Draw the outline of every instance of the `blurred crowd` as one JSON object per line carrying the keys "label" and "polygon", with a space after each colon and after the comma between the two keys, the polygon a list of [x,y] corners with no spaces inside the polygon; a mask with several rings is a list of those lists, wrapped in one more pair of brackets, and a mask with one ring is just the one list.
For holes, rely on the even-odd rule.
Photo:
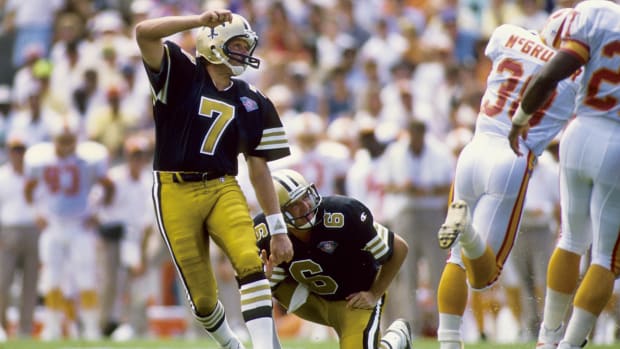
{"label": "blurred crowd", "polygon": [[[387,305],[386,322],[401,316],[413,321],[416,336],[434,336],[436,321],[435,292],[446,256],[437,246],[435,234],[444,217],[457,154],[471,136],[491,63],[483,54],[487,39],[499,24],[510,23],[538,31],[554,8],[572,5],[569,0],[252,0],[0,0],[0,163],[10,164],[13,147],[28,148],[51,139],[54,125],[69,118],[79,125],[79,141],[94,141],[107,147],[111,169],[138,161],[138,171],[148,172],[153,136],[151,91],[134,37],[134,25],[143,19],[168,15],[197,14],[208,8],[228,8],[247,17],[260,40],[255,55],[261,59],[260,70],[247,69],[242,78],[259,87],[275,104],[285,126],[293,154],[272,164],[273,168],[291,167],[316,184],[323,195],[348,194],[365,202],[378,220],[406,238],[411,250],[406,264],[390,292],[393,301]],[[109,237],[101,236],[101,278],[119,281],[112,287],[101,288],[101,329],[108,336],[123,323],[131,322],[128,302],[140,302],[142,311],[150,305],[186,305],[154,225],[144,224],[138,238],[145,263],[126,262],[122,247],[110,247]],[[531,284],[524,295],[498,291],[500,304],[510,304],[519,327],[536,330],[545,275],[526,280],[516,271],[512,288]],[[556,193],[533,195],[523,226],[548,235],[546,253],[550,253],[557,230]],[[242,324],[234,293],[221,291],[232,325]],[[482,310],[476,314],[472,340],[490,335]],[[170,37],[191,55],[195,53],[193,32]],[[551,189],[545,182],[557,178],[557,161],[551,150],[546,158],[552,169],[538,188]],[[225,258],[221,258],[220,288],[235,282]],[[5,304],[19,306],[20,283],[8,278],[12,291]],[[254,213],[259,210],[247,178],[239,177]],[[143,318],[131,330],[142,336],[148,333]],[[126,267],[130,272],[117,280],[113,269]],[[280,323],[298,334],[301,325]],[[18,335],[29,336],[33,329],[26,326]],[[516,257],[529,258],[525,251],[513,253]],[[152,210],[152,206],[136,204],[140,210]],[[6,316],[1,316],[3,329],[8,330]],[[142,282],[132,290],[122,285]],[[477,300],[480,309],[491,300]],[[142,217],[147,212],[130,212],[135,217]]]}

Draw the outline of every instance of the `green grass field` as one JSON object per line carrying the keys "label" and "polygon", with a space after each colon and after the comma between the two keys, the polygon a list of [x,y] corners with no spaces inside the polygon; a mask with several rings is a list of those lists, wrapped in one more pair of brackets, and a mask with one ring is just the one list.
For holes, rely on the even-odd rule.
{"label": "green grass field", "polygon": [[[29,340],[17,340],[0,343],[0,349],[79,349],[83,348],[98,349],[113,349],[117,348],[126,349],[218,349],[214,342],[209,340],[201,340],[193,341],[172,339],[170,340],[144,340],[132,341],[120,343],[108,341],[89,342],[79,341],[44,342]],[[283,349],[339,349],[336,341],[324,342],[294,341],[287,340],[283,342]],[[535,343],[506,344],[484,343],[479,343],[475,344],[466,344],[465,349],[487,349],[498,348],[531,349],[535,348]],[[413,349],[438,349],[438,343],[433,340],[416,340],[413,344]],[[604,346],[588,345],[586,349],[593,349],[616,348],[620,347],[618,343],[610,346]]]}

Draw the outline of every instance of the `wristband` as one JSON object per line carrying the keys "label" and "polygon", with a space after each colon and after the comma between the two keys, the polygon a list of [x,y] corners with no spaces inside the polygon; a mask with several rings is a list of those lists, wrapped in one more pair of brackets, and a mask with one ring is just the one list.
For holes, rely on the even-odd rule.
{"label": "wristband", "polygon": [[532,115],[533,114],[529,114],[524,111],[523,110],[521,104],[512,118],[512,124],[516,125],[517,126],[522,126],[526,125],[529,121]]}
{"label": "wristband", "polygon": [[270,235],[285,234],[287,233],[287,230],[285,222],[282,213],[275,213],[277,214],[272,214],[265,217],[266,219]]}

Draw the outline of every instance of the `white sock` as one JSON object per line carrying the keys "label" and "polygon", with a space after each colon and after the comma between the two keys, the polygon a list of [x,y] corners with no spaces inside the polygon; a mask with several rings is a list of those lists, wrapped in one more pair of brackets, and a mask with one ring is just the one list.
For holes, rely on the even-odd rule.
{"label": "white sock", "polygon": [[462,346],[462,341],[461,328],[462,316],[456,315],[451,314],[439,313],[439,325],[437,333],[437,338],[440,344],[440,349],[460,349]]}
{"label": "white sock", "polygon": [[59,339],[62,335],[62,329],[61,325],[63,321],[64,316],[63,311],[46,309],[44,316],[44,324],[43,328],[46,336],[50,336],[50,338],[43,338],[47,340],[52,339]]}
{"label": "white sock", "polygon": [[543,321],[544,326],[549,330],[555,330],[559,328],[564,320],[567,310],[572,298],[572,295],[555,291],[547,287],[544,306]]}
{"label": "white sock", "polygon": [[572,315],[565,332],[564,340],[570,344],[576,346],[582,345],[588,336],[595,324],[597,316],[581,308],[574,307]]}
{"label": "white sock", "polygon": [[101,336],[99,324],[99,313],[97,309],[81,309],[80,312],[80,318],[82,322],[83,326],[83,337],[92,340],[97,339]]}
{"label": "white sock", "polygon": [[196,319],[205,329],[208,333],[220,346],[225,347],[229,345],[233,341],[239,342],[239,340],[231,329],[227,321],[225,314],[225,310],[219,300],[216,307],[211,313],[205,317],[200,317],[194,314]]}
{"label": "white sock", "polygon": [[254,349],[280,349],[279,341],[273,320],[271,317],[261,317],[245,322],[252,341]]}

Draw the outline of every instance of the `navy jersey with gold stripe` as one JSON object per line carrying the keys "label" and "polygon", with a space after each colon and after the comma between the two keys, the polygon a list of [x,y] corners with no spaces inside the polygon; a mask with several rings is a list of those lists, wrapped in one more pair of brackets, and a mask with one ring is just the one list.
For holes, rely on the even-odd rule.
{"label": "navy jersey with gold stripe", "polygon": [[278,115],[272,102],[251,85],[239,79],[232,79],[232,85],[224,91],[217,91],[201,60],[188,54],[172,42],[166,40],[162,67],[158,73],[146,67],[154,98],[154,112],[156,138],[154,164],[154,170],[167,171],[185,171],[214,172],[237,175],[237,157],[239,153],[254,156],[264,157],[269,161],[289,155],[288,143]]}
{"label": "navy jersey with gold stripe", "polygon": [[[317,214],[317,224],[311,228],[311,238],[309,243],[303,242],[289,232],[289,236],[293,244],[294,256],[291,262],[281,264],[275,267],[270,281],[273,287],[286,278],[291,277],[307,286],[311,292],[318,294],[328,300],[343,300],[351,293],[369,290],[376,276],[381,264],[385,263],[392,255],[394,234],[385,227],[373,221],[373,216],[367,207],[357,200],[342,196],[325,196],[322,201]],[[259,249],[269,251],[270,238],[264,214],[260,213],[254,219]]]}

